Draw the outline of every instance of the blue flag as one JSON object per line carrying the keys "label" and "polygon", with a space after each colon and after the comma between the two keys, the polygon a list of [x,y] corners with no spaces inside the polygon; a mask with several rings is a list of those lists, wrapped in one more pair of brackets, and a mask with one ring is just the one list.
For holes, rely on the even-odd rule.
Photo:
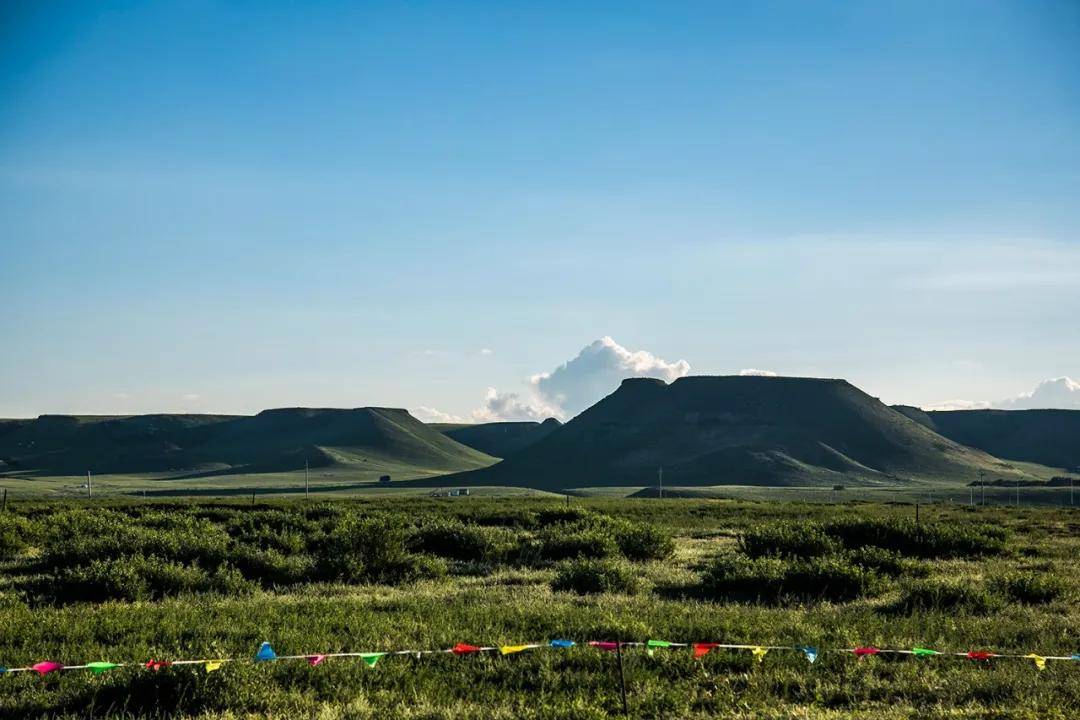
{"label": "blue flag", "polygon": [[571,640],[556,639],[550,641],[550,646],[560,648],[567,648],[575,646],[575,642]]}
{"label": "blue flag", "polygon": [[263,642],[260,647],[255,657],[255,662],[262,662],[273,661],[277,659],[277,656],[275,652],[272,648],[269,642]]}
{"label": "blue flag", "polygon": [[802,651],[810,663],[814,663],[816,661],[818,654],[818,648],[811,646],[805,646],[797,648]]}

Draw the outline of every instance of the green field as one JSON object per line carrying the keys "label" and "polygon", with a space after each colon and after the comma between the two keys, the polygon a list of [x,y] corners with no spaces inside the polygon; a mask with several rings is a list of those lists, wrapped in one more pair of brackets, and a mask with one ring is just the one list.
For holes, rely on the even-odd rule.
{"label": "green field", "polygon": [[[137,662],[155,659],[250,657],[265,639],[281,654],[450,648],[458,642],[493,646],[567,638],[578,640],[717,642],[831,648],[862,646],[1067,655],[1078,652],[1075,557],[1080,547],[1080,515],[1070,508],[996,506],[974,509],[938,504],[921,508],[918,526],[910,504],[772,502],[742,500],[504,497],[374,498],[288,498],[224,501],[12,499],[0,522],[0,664],[17,668],[43,660]],[[194,665],[156,672],[126,667],[97,676],[85,671],[0,674],[0,718],[54,717],[601,718],[621,712],[617,658],[589,647],[510,654],[386,656],[373,669],[357,659],[334,659],[314,668],[301,661],[229,663],[211,674]],[[1041,673],[1025,659],[869,658],[826,652],[812,666],[797,652],[771,652],[757,663],[748,651],[715,651],[696,661],[687,648],[661,650],[651,657],[632,647],[623,655],[627,700],[631,717],[1069,717],[1080,702],[1080,662],[1050,662]]]}

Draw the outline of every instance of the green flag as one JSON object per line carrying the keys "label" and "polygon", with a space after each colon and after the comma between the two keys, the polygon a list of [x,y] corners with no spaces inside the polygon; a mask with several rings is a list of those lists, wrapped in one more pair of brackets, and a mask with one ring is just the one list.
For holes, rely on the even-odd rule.
{"label": "green flag", "polygon": [[99,674],[120,666],[117,664],[103,661],[94,662],[88,663],[86,667],[91,670],[95,674]]}
{"label": "green flag", "polygon": [[385,653],[364,653],[359,656],[369,667],[374,667],[379,659],[380,658],[387,654]]}
{"label": "green flag", "polygon": [[924,648],[917,647],[912,649],[912,653],[917,657],[937,655],[941,654],[940,652],[935,650]]}

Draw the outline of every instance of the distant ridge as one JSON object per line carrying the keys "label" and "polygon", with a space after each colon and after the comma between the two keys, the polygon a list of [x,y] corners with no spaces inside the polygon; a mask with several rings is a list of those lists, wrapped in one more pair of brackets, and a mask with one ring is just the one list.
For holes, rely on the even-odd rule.
{"label": "distant ridge", "polygon": [[1008,478],[1023,473],[981,451],[957,444],[892,409],[843,380],[736,376],[713,377],[691,376],[667,384],[661,380],[635,378],[624,381],[616,391],[542,439],[495,466],[456,476],[451,481],[484,485],[523,485],[545,489],[622,485],[654,485],[658,468],[663,465],[665,483],[674,486],[733,484],[781,485],[890,484],[976,477],[981,470]]}
{"label": "distant ridge", "polygon": [[992,410],[925,411],[911,406],[894,406],[897,410],[944,436],[962,444],[983,450],[1003,459],[1032,462],[1080,472],[1080,410],[1039,409],[1035,410]]}
{"label": "distant ridge", "polygon": [[393,471],[426,475],[473,469],[493,463],[495,459],[457,442],[425,425],[402,409],[369,407],[353,409],[286,408],[263,411],[254,416],[160,415],[118,417],[41,416],[35,420],[19,421],[15,429],[0,424],[0,458],[6,469],[53,475],[81,474],[89,470],[97,473],[198,472],[274,472],[302,469],[306,462],[312,467],[353,466],[372,471]]}
{"label": "distant ridge", "polygon": [[545,437],[562,425],[556,418],[549,418],[541,422],[497,422],[473,424],[432,424],[431,426],[456,441],[497,458],[508,458]]}

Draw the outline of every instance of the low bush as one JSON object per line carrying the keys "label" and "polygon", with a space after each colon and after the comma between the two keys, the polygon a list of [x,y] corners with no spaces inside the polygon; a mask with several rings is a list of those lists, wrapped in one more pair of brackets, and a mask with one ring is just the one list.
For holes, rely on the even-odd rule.
{"label": "low bush", "polygon": [[825,533],[839,541],[846,548],[855,549],[867,546],[878,547],[911,557],[928,558],[948,558],[975,557],[1003,553],[1008,534],[1004,528],[980,523],[954,524],[929,523],[920,525],[911,520],[878,518],[859,518],[833,521],[823,525]]}
{"label": "low bush", "polygon": [[749,558],[742,556],[723,556],[715,560],[704,572],[700,583],[704,595],[717,599],[736,599],[775,602],[788,598],[815,600],[845,601],[879,594],[885,585],[879,573],[854,563],[844,556],[834,555],[804,559],[783,559],[775,557]]}
{"label": "low bush", "polygon": [[265,587],[294,585],[315,579],[315,562],[311,556],[301,553],[287,555],[274,549],[263,550],[251,546],[237,545],[230,554],[230,561],[246,579],[258,582]]}
{"label": "low bush", "polygon": [[752,529],[742,534],[739,539],[740,549],[750,557],[780,556],[785,557],[806,558],[834,554],[842,549],[840,542],[826,533],[819,523],[806,522],[763,525]]}
{"label": "low bush", "polygon": [[559,566],[556,576],[551,585],[554,590],[573,592],[579,594],[617,593],[628,594],[636,593],[640,588],[639,580],[633,568],[627,562],[607,559],[578,559],[567,561]]}
{"label": "low bush", "polygon": [[186,565],[152,556],[127,558],[112,560],[95,560],[86,566],[68,569],[60,573],[52,587],[54,599],[64,602],[119,600],[133,601],[157,599],[188,593],[215,593],[235,595],[250,592],[252,587],[235,568],[222,567],[211,573],[196,565]]}
{"label": "low bush", "polygon": [[1002,595],[1015,602],[1033,605],[1049,603],[1065,595],[1066,587],[1064,581],[1060,578],[1048,572],[1043,573],[1021,572],[1002,576],[995,579],[994,586]]}
{"label": "low bush", "polygon": [[32,522],[21,517],[5,513],[0,515],[0,560],[10,559],[19,553],[36,540],[37,528]]}
{"label": "low bush", "polygon": [[619,547],[612,529],[592,526],[557,525],[546,528],[540,535],[539,557],[543,560],[556,561],[579,558],[590,558],[595,559],[612,557],[619,554]]}
{"label": "low bush", "polygon": [[964,612],[974,614],[984,614],[1001,609],[1003,602],[1001,597],[984,587],[979,587],[967,581],[935,578],[914,581],[906,584],[898,602],[894,605],[894,609],[904,613],[923,612],[932,610],[952,612]]}
{"label": "low bush", "polygon": [[652,524],[626,521],[617,526],[615,532],[615,540],[622,555],[628,559],[638,561],[666,559],[672,555],[675,547],[674,542],[669,533]]}
{"label": "low bush", "polygon": [[496,563],[506,561],[516,547],[516,538],[513,532],[505,528],[468,525],[456,520],[440,520],[424,524],[415,530],[409,542],[410,546],[413,550],[456,560],[470,562]]}
{"label": "low bush", "polygon": [[317,561],[321,578],[349,582],[365,582],[389,584],[398,584],[428,577],[436,577],[446,574],[446,565],[437,559],[412,553],[406,549],[410,531],[403,516],[390,514],[379,514],[368,516],[346,516],[330,533]]}

